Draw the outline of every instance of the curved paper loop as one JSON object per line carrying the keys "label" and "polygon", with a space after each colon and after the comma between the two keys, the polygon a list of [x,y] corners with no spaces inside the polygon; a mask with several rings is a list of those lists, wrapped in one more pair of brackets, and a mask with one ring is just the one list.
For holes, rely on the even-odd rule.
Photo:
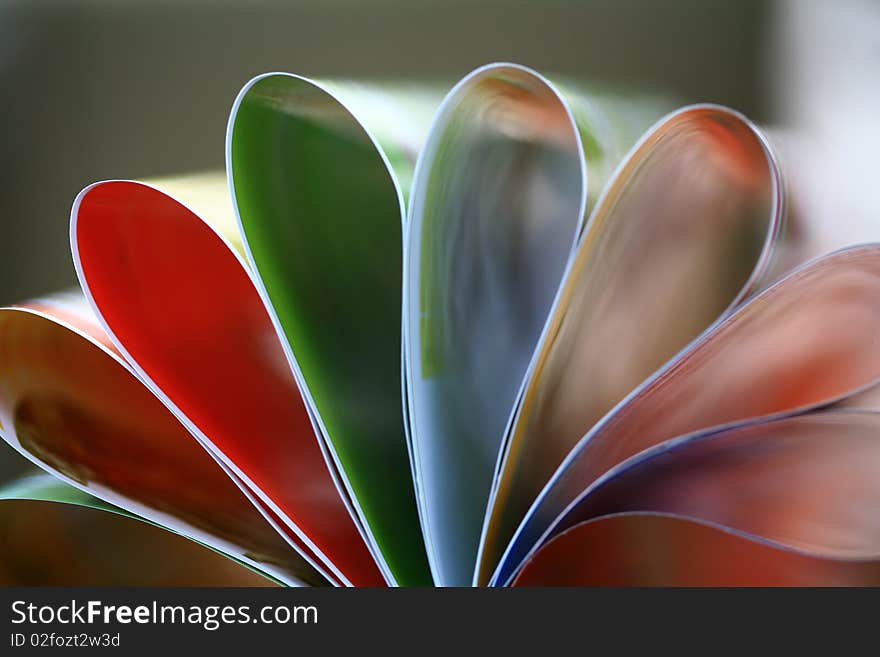
{"label": "curved paper loop", "polygon": [[643,118],[659,103],[640,99],[624,113],[611,96],[590,93],[586,98],[567,86],[563,92],[532,69],[503,63],[480,67],[460,81],[441,104],[417,164],[405,243],[404,282],[404,345],[410,426],[424,529],[435,581],[448,585],[470,584],[483,522],[504,432],[571,252],[582,233],[584,222],[609,174],[647,123]]}
{"label": "curved paper loop", "polygon": [[752,300],[652,377],[578,443],[533,507],[505,560],[504,571],[508,575],[556,517],[600,476],[625,459],[662,442],[703,428],[828,404],[874,383],[880,376],[880,303],[880,246],[864,246],[841,251],[804,266]]}
{"label": "curved paper loop", "polygon": [[72,211],[71,244],[80,281],[115,343],[152,390],[190,431],[258,499],[261,510],[268,509],[335,578],[344,583],[378,585],[383,581],[335,485],[313,434],[310,420],[267,312],[244,265],[217,233],[179,202],[152,187],[135,182],[116,181],[93,184],[79,195]]}
{"label": "curved paper loop", "polygon": [[732,110],[708,105],[685,108],[664,118],[642,138],[618,170],[598,202],[569,269],[526,380],[524,396],[512,424],[486,524],[476,581],[485,583],[533,501],[578,440],[624,396],[716,320],[762,284],[781,219],[781,191],[776,165],[763,137],[749,121]]}
{"label": "curved paper loop", "polygon": [[824,556],[854,559],[880,559],[880,475],[880,413],[849,411],[828,411],[747,423],[724,430],[711,430],[656,447],[610,473],[594,489],[576,501],[552,528],[553,534],[593,517],[628,511],[671,513],[721,525],[782,545]]}
{"label": "curved paper loop", "polygon": [[47,473],[26,476],[0,486],[0,526],[4,527],[0,547],[0,586],[135,586],[139,585],[186,586],[269,586],[274,579],[267,574],[237,560],[228,554],[218,553],[176,533],[104,502],[60,481]]}
{"label": "curved paper loop", "polygon": [[[97,340],[83,331],[101,331],[70,302],[44,301],[32,304],[43,311],[24,308],[0,308],[0,432],[9,444],[33,462],[65,482],[140,517],[213,548],[287,583],[319,583],[324,579],[285,544],[223,471],[118,357]],[[78,322],[80,330],[45,313],[50,309],[65,315],[68,322]]]}
{"label": "curved paper loop", "polygon": [[607,516],[579,524],[555,538],[530,559],[514,582],[515,586],[703,586],[721,587],[744,586],[880,586],[880,560],[862,561],[830,558],[792,550],[720,527],[684,518],[666,515],[633,513]]}
{"label": "curved paper loop", "polygon": [[404,285],[404,327],[409,413],[423,519],[435,579],[441,586],[470,584],[483,519],[503,433],[522,378],[548,313],[586,206],[586,165],[580,136],[567,104],[550,83],[529,69],[507,64],[480,68],[460,82],[442,103],[417,164],[407,237]]}
{"label": "curved paper loop", "polygon": [[251,80],[239,94],[230,117],[227,141],[227,166],[234,203],[258,284],[281,335],[285,337],[284,349],[318,425],[319,433],[386,575],[402,585],[428,584],[430,579],[418,518],[402,410],[401,353],[401,279],[403,198],[388,156],[330,87],[289,74],[268,74]]}

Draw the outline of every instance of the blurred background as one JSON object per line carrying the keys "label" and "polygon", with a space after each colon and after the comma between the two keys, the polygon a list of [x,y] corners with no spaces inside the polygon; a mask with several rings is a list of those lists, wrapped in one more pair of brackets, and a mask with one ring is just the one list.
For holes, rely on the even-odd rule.
{"label": "blurred background", "polygon": [[[663,93],[683,103],[705,101],[724,103],[773,128],[784,156],[798,214],[805,218],[805,239],[814,253],[857,241],[880,239],[880,206],[873,182],[880,131],[880,2],[869,0],[737,0],[371,0],[262,0],[258,1],[158,0],[0,0],[0,120],[0,305],[75,285],[67,232],[71,201],[82,187],[98,179],[151,177],[223,167],[225,123],[236,92],[251,76],[268,70],[285,70],[312,76],[451,83],[479,64],[505,59],[615,89]],[[0,445],[0,479],[24,468],[24,460]]]}

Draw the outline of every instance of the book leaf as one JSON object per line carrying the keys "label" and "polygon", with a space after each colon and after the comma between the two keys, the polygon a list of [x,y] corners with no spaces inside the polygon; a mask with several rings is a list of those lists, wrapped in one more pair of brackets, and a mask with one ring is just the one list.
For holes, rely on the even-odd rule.
{"label": "book leaf", "polygon": [[[666,441],[710,427],[780,414],[791,414],[830,404],[867,388],[880,379],[880,310],[875,302],[880,295],[880,245],[849,248],[804,265],[712,327],[634,391],[579,441],[536,501],[522,525],[500,569],[500,580],[505,582],[532,547],[543,542],[562,525],[566,510],[578,499],[587,498],[602,479],[610,477],[625,460]],[[828,478],[829,483],[848,478],[842,471]],[[837,436],[831,424],[826,430],[828,437]]]}
{"label": "book leaf", "polygon": [[811,552],[797,551],[719,526],[667,514],[627,513],[603,517],[577,525],[556,538],[538,552],[526,565],[515,581],[515,586],[664,586],[668,587],[805,586],[880,586],[880,562],[834,558]]}
{"label": "book leaf", "polygon": [[387,155],[343,102],[318,83],[290,75],[270,74],[251,81],[237,98],[229,124],[227,166],[248,253],[287,345],[287,354],[299,378],[307,402],[313,410],[319,432],[379,560],[398,584],[421,585],[431,583],[417,511],[402,406],[401,357],[401,291],[403,196]]}
{"label": "book leaf", "polygon": [[79,318],[72,303],[41,300],[26,307],[0,309],[0,433],[13,448],[63,482],[108,503],[243,561],[288,583],[321,582],[322,578],[284,542],[224,471],[111,349],[104,344],[109,339],[94,336],[101,331],[94,319]]}

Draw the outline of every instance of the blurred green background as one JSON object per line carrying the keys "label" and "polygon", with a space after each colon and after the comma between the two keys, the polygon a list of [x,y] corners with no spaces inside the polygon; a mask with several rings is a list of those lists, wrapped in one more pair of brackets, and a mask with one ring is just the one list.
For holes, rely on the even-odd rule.
{"label": "blurred green background", "polygon": [[[834,152],[851,159],[853,149],[834,131],[847,107],[877,108],[878,34],[878,4],[869,0],[819,1],[639,0],[310,0],[238,2],[148,0],[0,1],[0,119],[0,305],[75,285],[66,232],[71,201],[82,187],[98,179],[146,177],[222,167],[226,118],[237,91],[252,75],[269,70],[292,71],[312,76],[453,81],[474,67],[493,60],[509,60],[616,88],[669,94],[681,102],[712,101],[730,105],[765,123],[815,126],[839,148],[823,151],[824,161],[833,163]],[[861,146],[864,172],[873,171],[867,160],[880,140],[870,112],[855,118],[867,126],[853,142]],[[0,448],[0,476],[20,468],[22,459]],[[874,201],[869,199],[847,215],[871,209]],[[836,98],[834,107],[823,106],[826,98]],[[810,180],[830,175],[819,169]]]}

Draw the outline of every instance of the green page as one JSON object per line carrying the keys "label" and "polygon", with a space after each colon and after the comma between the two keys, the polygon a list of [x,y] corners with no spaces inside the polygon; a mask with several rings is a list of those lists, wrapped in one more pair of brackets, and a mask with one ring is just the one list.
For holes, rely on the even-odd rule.
{"label": "green page", "polygon": [[[399,585],[427,585],[431,582],[416,505],[402,409],[401,352],[401,312],[403,199],[393,170],[407,171],[416,148],[401,142],[381,150],[351,112],[322,85],[287,74],[271,74],[253,80],[240,94],[230,119],[227,147],[227,168],[250,259],[289,346],[287,354],[316,417],[318,427],[377,554]],[[364,98],[354,88],[353,105]],[[333,85],[334,94],[344,93],[341,87]],[[388,112],[377,112],[387,122]]]}
{"label": "green page", "polygon": [[150,524],[155,524],[120,508],[105,502],[63,482],[51,475],[39,473],[25,476],[8,482],[0,487],[0,500],[25,500],[54,502],[70,504],[109,512],[141,520]]}

